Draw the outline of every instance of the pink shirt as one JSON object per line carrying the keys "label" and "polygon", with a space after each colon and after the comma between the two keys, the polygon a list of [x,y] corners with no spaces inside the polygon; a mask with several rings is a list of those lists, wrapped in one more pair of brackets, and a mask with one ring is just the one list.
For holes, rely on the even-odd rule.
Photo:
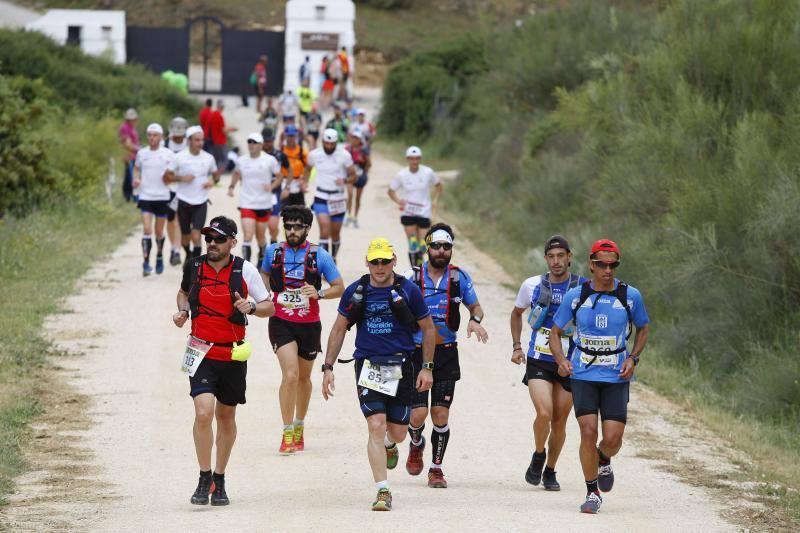
{"label": "pink shirt", "polygon": [[[139,138],[138,133],[133,125],[126,121],[120,126],[118,133],[119,139],[123,146],[124,153],[123,156],[123,160],[127,163],[135,159],[139,146]],[[130,139],[134,147],[132,150],[124,146],[124,142],[126,139]]]}

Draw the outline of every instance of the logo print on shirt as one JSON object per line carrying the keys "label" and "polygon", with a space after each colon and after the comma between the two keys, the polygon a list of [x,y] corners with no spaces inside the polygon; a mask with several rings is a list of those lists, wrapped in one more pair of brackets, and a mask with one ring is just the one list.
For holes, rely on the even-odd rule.
{"label": "logo print on shirt", "polygon": [[608,324],[608,319],[607,315],[599,314],[600,315],[596,315],[595,323],[597,328],[606,328]]}

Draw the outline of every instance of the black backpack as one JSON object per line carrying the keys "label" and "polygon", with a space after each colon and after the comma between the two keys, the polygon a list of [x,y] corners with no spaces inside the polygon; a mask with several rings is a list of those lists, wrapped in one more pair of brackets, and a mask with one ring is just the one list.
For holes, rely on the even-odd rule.
{"label": "black backpack", "polygon": [[[630,338],[633,327],[633,322],[632,313],[628,304],[627,297],[627,293],[628,285],[620,281],[614,291],[597,291],[592,288],[590,281],[585,281],[581,287],[581,292],[577,304],[572,310],[573,323],[577,326],[577,312],[590,296],[594,294],[598,295],[591,308],[594,309],[601,295],[606,295],[615,297],[623,306],[627,314],[628,322],[626,340]],[[576,345],[576,347],[586,354],[593,356],[592,360],[587,364],[586,368],[590,367],[600,355],[610,355],[620,353],[626,350],[627,346],[620,347],[614,350],[608,351],[602,351],[583,347]]]}
{"label": "black backpack", "polygon": [[[214,278],[206,278],[202,273],[204,266],[206,255],[202,255],[192,259],[189,272],[190,276],[188,297],[192,320],[202,313],[212,316],[225,316],[220,313],[201,304],[198,298],[203,280],[214,280]],[[232,314],[227,317],[231,323],[242,326],[246,326],[248,322],[246,316],[233,305],[236,300],[235,293],[244,294],[244,285],[242,271],[244,263],[243,257],[232,256],[231,272],[228,283],[232,307]]]}
{"label": "black backpack", "polygon": [[[451,331],[458,331],[461,319],[460,312],[461,297],[460,276],[460,269],[456,266],[452,265],[448,265],[448,286],[446,290],[448,303],[445,322]],[[425,292],[424,277],[421,267],[413,267],[415,284],[419,287],[425,298]],[[434,295],[438,291],[442,289],[434,289]]]}

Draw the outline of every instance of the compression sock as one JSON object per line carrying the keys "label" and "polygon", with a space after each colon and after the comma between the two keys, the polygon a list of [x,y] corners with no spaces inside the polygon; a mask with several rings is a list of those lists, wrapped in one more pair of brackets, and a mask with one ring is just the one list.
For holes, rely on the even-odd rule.
{"label": "compression sock", "polygon": [[603,466],[610,464],[611,460],[610,457],[606,456],[600,449],[598,446],[597,450],[599,458],[599,463],[602,467]]}
{"label": "compression sock", "polygon": [[251,242],[249,241],[244,241],[242,244],[242,258],[246,261],[250,261],[252,251],[251,246]]}
{"label": "compression sock", "polygon": [[421,266],[422,265],[424,261],[425,255],[427,252],[427,245],[423,242],[421,242],[420,245],[418,252],[417,261],[418,261],[417,266]]}
{"label": "compression sock", "polygon": [[386,480],[382,481],[376,482],[376,488],[379,490],[383,489],[387,489],[387,491],[389,487],[388,484],[388,480]]}
{"label": "compression sock", "polygon": [[341,241],[333,241],[332,244],[332,255],[335,260],[337,256],[341,245]]}
{"label": "compression sock", "polygon": [[444,426],[440,426],[434,425],[434,427],[431,435],[432,451],[432,462],[435,467],[441,467],[450,435],[449,424]]}
{"label": "compression sock", "polygon": [[263,262],[265,255],[267,246],[266,242],[262,243],[258,243],[259,248],[258,263],[257,267],[258,267],[260,271],[260,267]]}
{"label": "compression sock", "polygon": [[220,474],[216,472],[214,472],[212,476],[215,482],[218,481],[220,481],[224,483],[224,478],[225,474],[224,473]]}
{"label": "compression sock", "polygon": [[599,480],[595,479],[590,481],[586,481],[587,494],[594,492],[595,493],[599,493],[598,485],[598,481]]}
{"label": "compression sock", "polygon": [[384,442],[385,448],[390,449],[397,445],[390,438],[387,431],[385,435]]}
{"label": "compression sock", "polygon": [[152,237],[149,235],[143,235],[141,242],[144,260],[145,263],[149,263],[150,258],[150,254],[152,247]]}
{"label": "compression sock", "polygon": [[409,236],[408,239],[409,251],[410,253],[414,253],[418,251],[419,250],[419,246],[420,244],[418,238],[415,236]]}
{"label": "compression sock", "polygon": [[319,243],[320,248],[324,249],[325,251],[330,252],[330,240],[328,239],[321,239],[320,238]]}
{"label": "compression sock", "polygon": [[165,241],[165,237],[161,237],[156,239],[157,247],[157,257],[162,257],[163,255],[163,250]]}
{"label": "compression sock", "polygon": [[425,426],[424,422],[420,427],[416,428],[409,424],[408,428],[408,432],[411,438],[411,443],[415,446],[419,446],[422,442],[422,436]]}
{"label": "compression sock", "polygon": [[278,242],[277,239],[275,239],[271,238],[270,240],[270,244],[276,244]]}
{"label": "compression sock", "polygon": [[192,253],[191,252],[191,245],[190,244],[182,245],[182,246],[185,252],[187,258],[191,257]]}

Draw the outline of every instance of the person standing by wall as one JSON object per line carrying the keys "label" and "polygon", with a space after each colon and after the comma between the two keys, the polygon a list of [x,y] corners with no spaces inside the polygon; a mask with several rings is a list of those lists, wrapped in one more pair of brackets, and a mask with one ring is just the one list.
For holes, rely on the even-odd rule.
{"label": "person standing by wall", "polygon": [[267,81],[267,69],[268,59],[267,55],[261,55],[259,61],[254,66],[251,74],[250,81],[257,99],[256,102],[256,110],[258,114],[262,114],[262,102],[266,93]]}
{"label": "person standing by wall", "polygon": [[137,111],[133,108],[129,108],[124,115],[125,120],[118,130],[118,135],[123,152],[123,163],[125,167],[122,189],[124,200],[130,202],[133,198],[133,165],[140,146],[139,136],[136,130],[136,126],[139,117]]}

